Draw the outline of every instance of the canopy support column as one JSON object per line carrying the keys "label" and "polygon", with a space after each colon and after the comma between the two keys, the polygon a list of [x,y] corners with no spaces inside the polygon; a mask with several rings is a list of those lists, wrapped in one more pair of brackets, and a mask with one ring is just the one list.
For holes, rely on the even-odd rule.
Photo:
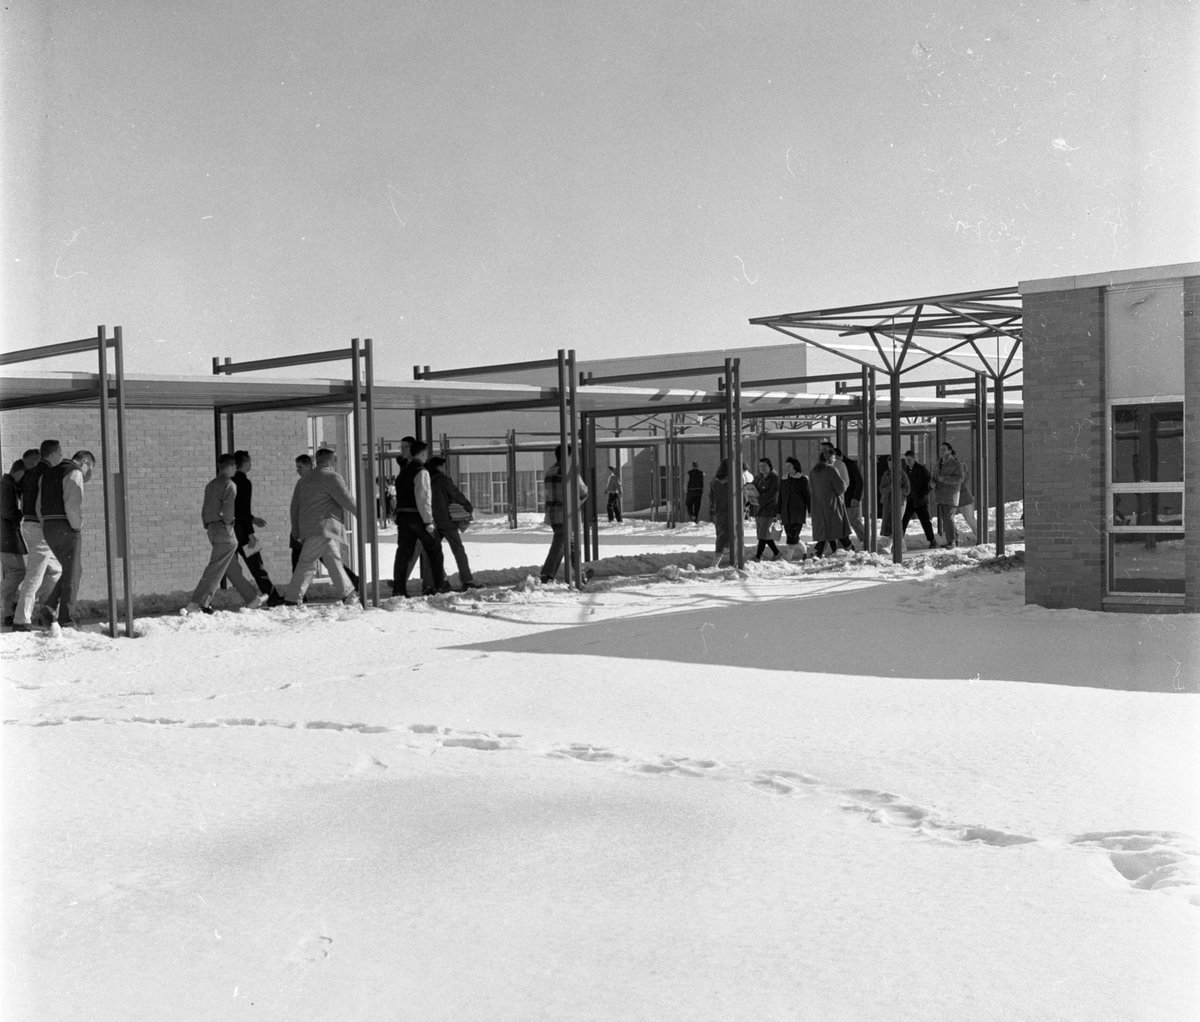
{"label": "canopy support column", "polygon": [[901,466],[902,446],[900,404],[900,374],[892,371],[889,375],[889,392],[890,406],[889,410],[890,450],[892,477],[891,507],[892,529],[892,562],[900,565],[903,561],[902,523],[903,517],[902,487],[898,483],[899,474],[903,471]]}
{"label": "canopy support column", "polygon": [[986,377],[982,374],[975,374],[975,452],[976,474],[974,495],[978,528],[976,541],[979,545],[989,542],[989,525],[988,521],[989,493],[989,449],[987,431],[988,420],[987,411],[987,386]]}
{"label": "canopy support column", "polygon": [[1005,553],[1004,455],[1004,376],[1000,375],[994,379],[994,409],[995,431],[995,507],[996,555],[1002,557]]}

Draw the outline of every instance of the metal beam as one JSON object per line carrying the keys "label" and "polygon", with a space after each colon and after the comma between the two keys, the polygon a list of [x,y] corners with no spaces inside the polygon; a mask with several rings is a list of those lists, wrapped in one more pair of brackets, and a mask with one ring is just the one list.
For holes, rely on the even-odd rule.
{"label": "metal beam", "polygon": [[530,361],[458,368],[450,370],[431,371],[428,366],[421,368],[414,367],[414,380],[428,380],[451,379],[469,376],[494,375],[505,372],[554,368],[559,365],[559,358]]}
{"label": "metal beam", "polygon": [[227,357],[224,363],[219,363],[214,360],[214,373],[231,375],[237,373],[250,372],[267,369],[323,363],[342,360],[353,356],[353,348],[333,350],[236,363],[231,362]]}

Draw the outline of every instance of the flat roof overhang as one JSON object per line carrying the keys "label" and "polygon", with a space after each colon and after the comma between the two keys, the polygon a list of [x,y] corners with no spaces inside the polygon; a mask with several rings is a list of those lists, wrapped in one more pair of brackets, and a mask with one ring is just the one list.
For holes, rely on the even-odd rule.
{"label": "flat roof overhang", "polygon": [[[133,409],[195,410],[241,412],[263,411],[278,408],[348,410],[352,405],[350,381],[330,379],[286,379],[256,375],[173,376],[125,375],[125,407]],[[378,410],[431,412],[440,416],[510,410],[556,409],[559,399],[557,388],[528,384],[424,380],[401,383],[375,382],[373,389],[373,407]],[[725,407],[722,391],[688,388],[646,388],[592,385],[578,388],[576,400],[578,411],[595,416],[683,412],[711,413]],[[65,403],[92,406],[98,405],[98,374],[66,373],[0,375],[0,411]],[[853,414],[862,408],[858,394],[834,394],[783,389],[741,390],[742,414],[818,415]],[[900,398],[900,414],[907,416],[951,414],[974,408],[973,397],[933,397],[907,393]],[[882,394],[877,401],[878,414],[890,413],[890,400]],[[1008,412],[1020,410],[1020,401],[1005,401]]]}

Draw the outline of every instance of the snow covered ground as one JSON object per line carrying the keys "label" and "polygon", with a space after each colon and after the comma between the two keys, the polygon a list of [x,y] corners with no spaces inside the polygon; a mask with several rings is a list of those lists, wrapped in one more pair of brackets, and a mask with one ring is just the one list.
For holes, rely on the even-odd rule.
{"label": "snow covered ground", "polygon": [[516,587],[403,602],[368,611],[331,606],[181,618],[139,605],[138,640],[112,640],[97,631],[0,637],[3,674],[5,1019],[662,1019],[992,1019],[1185,1020],[1200,1010],[1199,620],[1194,616],[1105,615],[1024,607],[1020,553],[997,563],[986,548],[920,554],[901,567],[873,555],[722,571],[702,568],[712,529],[663,530],[641,522],[605,534],[596,579],[585,593],[519,583],[545,552],[545,529],[471,528],[467,546],[480,577]]}

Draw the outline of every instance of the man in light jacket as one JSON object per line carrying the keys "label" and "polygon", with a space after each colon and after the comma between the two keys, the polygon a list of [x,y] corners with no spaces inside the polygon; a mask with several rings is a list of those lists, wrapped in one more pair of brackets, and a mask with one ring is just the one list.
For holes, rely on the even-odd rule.
{"label": "man in light jacket", "polygon": [[322,448],[316,452],[313,469],[300,477],[295,486],[290,508],[291,532],[303,544],[284,598],[286,605],[299,605],[315,576],[318,560],[325,565],[334,588],[335,596],[350,605],[358,602],[341,560],[341,548],[345,541],[346,514],[357,515],[357,505],[343,478],[336,471],[336,456],[332,450]]}
{"label": "man in light jacket", "polygon": [[32,458],[26,461],[26,472],[21,481],[20,488],[21,513],[20,533],[27,550],[24,578],[18,587],[13,626],[13,631],[26,632],[30,630],[36,600],[48,601],[56,588],[61,577],[61,566],[46,540],[36,507],[42,475],[62,461],[61,445],[58,440],[48,439],[42,442],[38,450],[38,459],[30,466]]}
{"label": "man in light jacket", "polygon": [[[541,583],[548,583],[555,578],[564,557],[564,525],[566,513],[566,483],[561,444],[555,450],[555,461],[545,473],[544,482],[545,523],[551,526],[553,536],[550,548],[541,570]],[[580,518],[577,514],[572,524],[572,559],[576,548]],[[588,490],[581,477],[576,475],[580,505],[587,498]],[[584,568],[584,581],[591,577],[591,570]]]}
{"label": "man in light jacket", "polygon": [[238,544],[234,527],[237,488],[232,479],[236,470],[236,458],[230,454],[221,454],[218,459],[216,476],[206,485],[202,504],[201,519],[212,548],[210,559],[188,603],[180,612],[184,616],[200,613],[213,614],[211,602],[223,578],[227,578],[242,597],[249,609],[257,609],[268,599],[244,573],[237,557]]}

